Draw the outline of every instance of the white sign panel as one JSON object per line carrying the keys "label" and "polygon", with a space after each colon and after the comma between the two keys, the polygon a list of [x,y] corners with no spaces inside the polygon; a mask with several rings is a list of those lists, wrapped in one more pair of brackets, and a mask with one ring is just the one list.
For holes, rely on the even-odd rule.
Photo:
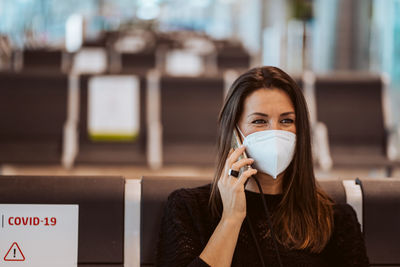
{"label": "white sign panel", "polygon": [[89,135],[95,140],[134,140],[139,133],[140,121],[140,100],[139,81],[137,77],[133,76],[126,76],[111,75],[107,76],[97,76],[90,79],[89,83],[88,106],[88,123]]}
{"label": "white sign panel", "polygon": [[77,267],[78,245],[78,205],[50,205],[28,204],[0,204],[0,266],[13,266],[48,267],[52,266],[59,267]]}
{"label": "white sign panel", "polygon": [[78,51],[74,57],[72,71],[74,73],[101,73],[106,71],[107,65],[107,55],[105,49],[101,48],[85,48]]}
{"label": "white sign panel", "polygon": [[140,36],[126,36],[121,38],[115,43],[115,49],[119,52],[129,52],[133,53],[138,52],[146,48],[146,39]]}
{"label": "white sign panel", "polygon": [[175,50],[167,53],[166,58],[166,69],[167,73],[173,76],[197,76],[201,75],[204,71],[204,64],[202,58],[198,55],[192,52],[183,50]]}

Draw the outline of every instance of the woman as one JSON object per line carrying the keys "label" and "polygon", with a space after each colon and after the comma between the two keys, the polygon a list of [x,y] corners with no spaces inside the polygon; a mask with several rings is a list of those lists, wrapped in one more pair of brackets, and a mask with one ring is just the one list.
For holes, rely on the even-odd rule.
{"label": "woman", "polygon": [[[218,163],[212,185],[191,189],[183,189],[173,192],[169,197],[161,229],[157,255],[158,266],[358,266],[368,266],[365,245],[354,210],[347,204],[336,204],[317,186],[313,171],[309,122],[307,106],[301,91],[294,81],[283,71],[274,67],[253,68],[239,77],[233,84],[229,91],[219,117]],[[231,149],[232,133],[237,129],[244,145],[236,149]],[[267,207],[266,211],[260,197],[262,193]],[[248,158],[240,157],[247,151]]]}

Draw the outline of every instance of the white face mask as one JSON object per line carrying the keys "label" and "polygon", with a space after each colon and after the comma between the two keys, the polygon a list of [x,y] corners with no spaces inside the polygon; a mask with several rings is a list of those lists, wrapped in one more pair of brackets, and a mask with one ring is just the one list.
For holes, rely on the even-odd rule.
{"label": "white face mask", "polygon": [[280,130],[270,130],[260,131],[250,134],[245,138],[239,129],[244,139],[243,143],[246,147],[246,151],[248,156],[254,159],[254,164],[255,168],[264,173],[271,175],[274,179],[288,167],[293,158],[295,149],[296,139],[296,135],[292,132]]}

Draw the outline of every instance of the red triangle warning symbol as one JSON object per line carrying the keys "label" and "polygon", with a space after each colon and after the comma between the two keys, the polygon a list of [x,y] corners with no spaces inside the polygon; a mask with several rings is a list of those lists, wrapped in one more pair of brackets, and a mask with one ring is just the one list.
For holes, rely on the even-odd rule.
{"label": "red triangle warning symbol", "polygon": [[15,241],[11,246],[7,253],[4,257],[4,261],[25,261],[25,257],[21,250],[19,246]]}

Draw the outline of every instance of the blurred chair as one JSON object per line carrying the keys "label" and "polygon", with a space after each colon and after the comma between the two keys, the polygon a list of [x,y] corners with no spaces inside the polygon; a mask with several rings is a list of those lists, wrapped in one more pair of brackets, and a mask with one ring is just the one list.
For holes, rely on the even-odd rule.
{"label": "blurred chair", "polygon": [[165,65],[164,70],[167,75],[174,76],[181,76],[196,77],[200,76],[204,74],[206,69],[205,66],[205,61],[204,57],[196,52],[190,50],[178,49],[174,49],[176,50],[171,50],[166,53],[165,58]]}
{"label": "blurred chair", "polygon": [[302,91],[304,93],[303,83],[303,79],[302,75],[296,74],[290,74],[290,75]]}
{"label": "blurred chair", "polygon": [[317,123],[314,122],[314,135],[322,139],[328,139],[323,142],[329,144],[329,149],[333,162],[333,167],[356,168],[385,168],[389,177],[391,173],[392,165],[387,154],[388,148],[388,137],[391,133],[386,124],[384,110],[385,85],[381,76],[369,74],[367,75],[347,73],[349,74],[333,74],[322,76],[316,76],[313,87],[315,100],[315,119]]}
{"label": "blurred chair", "polygon": [[63,133],[64,125],[67,119],[67,103],[69,83],[68,76],[60,73],[22,73],[0,73],[0,163],[49,164],[61,163]]}
{"label": "blurred chair", "polygon": [[162,160],[164,164],[169,165],[173,164],[180,165],[194,165],[213,166],[215,159],[216,151],[215,147],[217,135],[217,122],[224,95],[224,77],[173,77],[165,76],[160,78],[160,119],[162,126],[162,147],[163,153]]}
{"label": "blurred chair", "polygon": [[[211,178],[201,177],[149,177],[142,177],[141,204],[141,235],[140,252],[141,266],[155,266],[155,255],[162,217],[164,212],[166,202],[169,195],[175,190],[182,188],[192,188],[211,183]],[[346,203],[346,194],[341,180],[319,180],[320,185],[337,203]]]}
{"label": "blurred chair", "polygon": [[[130,75],[82,75],[80,78],[80,95],[79,131],[79,152],[76,158],[76,164],[133,164],[146,166],[147,162],[147,152],[146,148],[147,142],[146,105],[146,78]],[[103,140],[95,140],[90,137],[89,128],[89,86],[91,79],[98,77],[114,77],[117,81],[119,77],[132,77],[139,80],[139,108],[138,106],[139,113],[138,117],[139,121],[139,132],[132,139],[116,140],[109,139]],[[118,83],[112,85],[109,89],[116,93],[118,89]]]}
{"label": "blurred chair", "polygon": [[22,71],[45,72],[62,72],[67,73],[71,69],[72,59],[72,54],[70,54],[65,51],[60,50],[40,49],[30,49],[22,51]]}
{"label": "blurred chair", "polygon": [[13,58],[13,49],[11,43],[11,42],[8,36],[1,34],[0,35],[0,71],[12,70]]}
{"label": "blurred chair", "polygon": [[363,197],[363,230],[368,254],[371,266],[400,266],[400,255],[399,251],[400,245],[400,232],[399,228],[400,222],[400,178],[375,179],[367,178],[362,178],[357,181],[361,186]]}
{"label": "blurred chair", "polygon": [[245,50],[241,44],[235,44],[228,42],[222,43],[217,44],[217,53],[216,57],[217,65],[218,70],[233,69],[243,70],[244,71],[249,69],[250,65],[250,57],[249,53]]}
{"label": "blurred chair", "polygon": [[118,32],[108,31],[103,31],[95,37],[93,38],[85,38],[85,40],[83,42],[83,46],[86,47],[94,47],[101,48],[99,47],[105,48],[110,46],[114,42],[118,35]]}
{"label": "blurred chair", "polygon": [[110,53],[108,49],[101,47],[83,47],[75,53],[73,58],[71,72],[75,74],[97,74],[106,73],[110,70],[110,66],[111,58]]}
{"label": "blurred chair", "polygon": [[94,177],[70,176],[61,177],[47,176],[0,176],[0,203],[5,204],[75,204],[79,205],[78,250],[78,266],[91,266],[96,267],[107,266],[124,267],[124,239],[126,239],[124,226],[125,206],[125,179],[122,177],[102,177],[98,176]]}
{"label": "blurred chair", "polygon": [[153,34],[147,31],[137,30],[136,31],[128,32],[120,35],[119,37],[113,45],[112,51],[111,72],[114,73],[120,73],[141,75],[145,75],[151,69],[155,69],[157,64],[155,42]]}
{"label": "blurred chair", "polygon": [[155,69],[157,64],[156,57],[156,51],[151,49],[150,50],[146,50],[135,52],[121,52],[114,55],[118,58],[117,63],[119,60],[119,64],[113,72],[119,73],[130,74],[145,75],[150,69]]}

